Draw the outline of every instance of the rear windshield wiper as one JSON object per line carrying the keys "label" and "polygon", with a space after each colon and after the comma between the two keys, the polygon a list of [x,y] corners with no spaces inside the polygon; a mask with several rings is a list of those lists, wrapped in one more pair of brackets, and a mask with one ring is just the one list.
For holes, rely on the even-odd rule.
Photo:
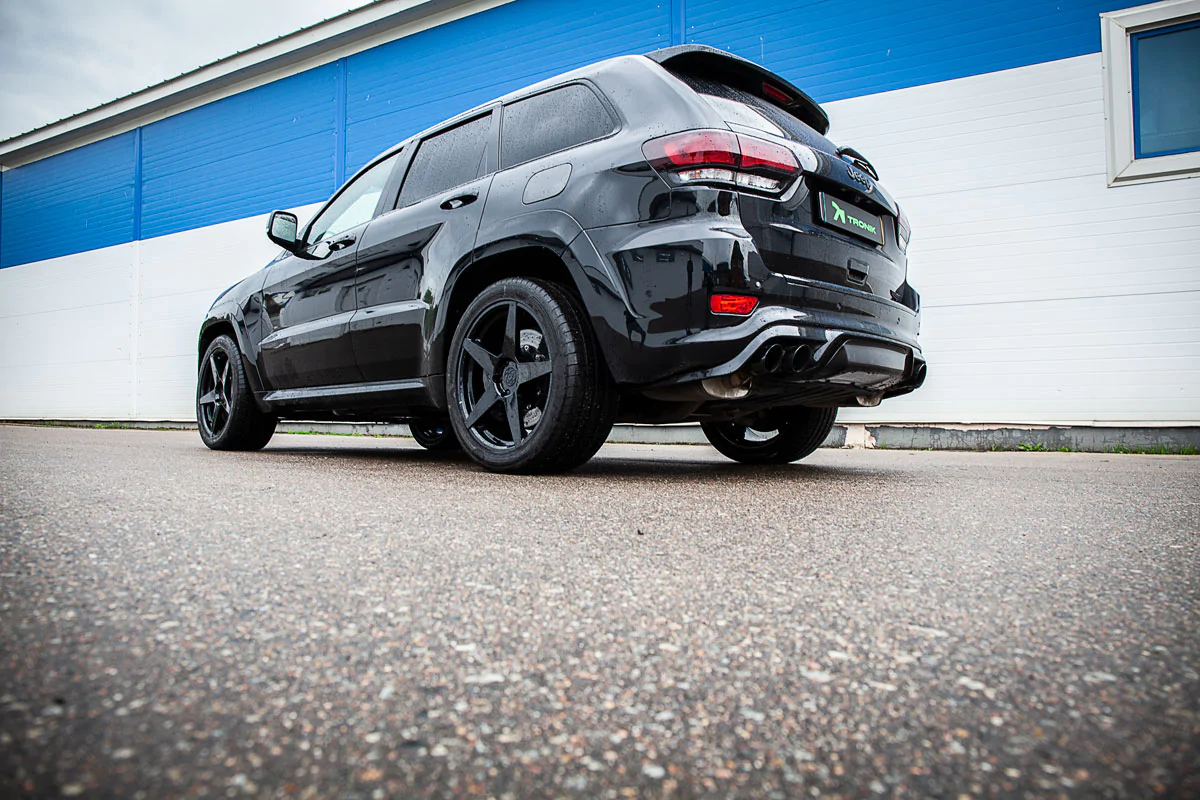
{"label": "rear windshield wiper", "polygon": [[853,163],[867,171],[873,179],[879,180],[879,176],[876,170],[866,157],[852,147],[846,146],[837,147],[837,155]]}

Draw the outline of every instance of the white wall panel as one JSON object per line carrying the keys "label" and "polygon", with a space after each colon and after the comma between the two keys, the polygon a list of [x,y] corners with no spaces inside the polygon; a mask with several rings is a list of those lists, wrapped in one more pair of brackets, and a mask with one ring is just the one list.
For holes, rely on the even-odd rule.
{"label": "white wall panel", "polygon": [[923,298],[923,345],[930,364],[930,379],[919,392],[872,409],[843,410],[841,420],[871,422],[963,422],[1140,425],[1200,424],[1200,180],[1189,179],[1111,188],[1106,186],[1103,102],[1098,54],[828,104],[834,140],[863,150],[909,215],[914,229],[909,278]]}
{"label": "white wall panel", "polygon": [[0,418],[130,418],[133,413],[132,396],[136,244],[127,244],[0,270],[0,414]]}
{"label": "white wall panel", "polygon": [[[264,235],[268,214],[146,240],[141,243],[141,286],[138,305],[139,315],[136,407],[139,420],[194,419],[194,396],[199,326],[206,312],[221,291],[261,268],[280,251]],[[303,222],[320,204],[294,209]]]}

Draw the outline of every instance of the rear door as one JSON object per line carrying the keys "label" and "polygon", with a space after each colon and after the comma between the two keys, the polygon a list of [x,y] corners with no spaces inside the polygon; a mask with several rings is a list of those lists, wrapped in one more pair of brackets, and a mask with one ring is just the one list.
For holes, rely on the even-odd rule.
{"label": "rear door", "polygon": [[371,382],[401,380],[422,377],[426,342],[432,322],[433,291],[444,285],[447,273],[470,256],[496,164],[494,113],[489,112],[431,134],[419,142],[391,210],[381,215],[367,227],[359,246],[356,282],[357,308],[350,324],[354,353],[364,380]]}
{"label": "rear door", "polygon": [[348,333],[349,323],[355,309],[355,264],[360,238],[378,208],[383,189],[398,158],[391,156],[373,165],[344,187],[310,224],[305,235],[306,246],[300,255],[284,255],[269,268],[262,295],[266,321],[259,351],[260,369],[270,389],[295,389],[355,383],[361,380]]}

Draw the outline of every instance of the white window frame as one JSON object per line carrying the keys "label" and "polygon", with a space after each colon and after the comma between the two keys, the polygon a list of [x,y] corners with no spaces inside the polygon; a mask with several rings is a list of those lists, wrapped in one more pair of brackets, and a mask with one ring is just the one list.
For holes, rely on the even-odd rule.
{"label": "white window frame", "polygon": [[1200,0],[1166,0],[1159,2],[1101,14],[1102,64],[1104,85],[1107,155],[1107,180],[1109,186],[1193,177],[1200,177],[1200,152],[1195,152],[1140,158],[1135,157],[1133,98],[1130,40],[1132,34],[1200,19]]}

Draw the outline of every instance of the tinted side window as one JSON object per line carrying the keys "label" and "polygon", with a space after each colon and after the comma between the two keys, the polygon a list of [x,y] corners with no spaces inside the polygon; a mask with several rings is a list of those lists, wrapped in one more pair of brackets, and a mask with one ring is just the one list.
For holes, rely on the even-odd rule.
{"label": "tinted side window", "polygon": [[398,206],[405,206],[478,178],[483,174],[487,142],[491,131],[491,115],[486,115],[434,135],[421,142],[404,182],[399,198]]}
{"label": "tinted side window", "polygon": [[372,219],[376,206],[398,157],[399,152],[373,166],[356,179],[321,214],[310,227],[307,242],[311,245],[336,235]]}
{"label": "tinted side window", "polygon": [[611,115],[593,91],[586,86],[577,84],[567,86],[509,104],[503,109],[502,136],[502,166],[507,167],[604,137],[613,131],[615,124]]}

